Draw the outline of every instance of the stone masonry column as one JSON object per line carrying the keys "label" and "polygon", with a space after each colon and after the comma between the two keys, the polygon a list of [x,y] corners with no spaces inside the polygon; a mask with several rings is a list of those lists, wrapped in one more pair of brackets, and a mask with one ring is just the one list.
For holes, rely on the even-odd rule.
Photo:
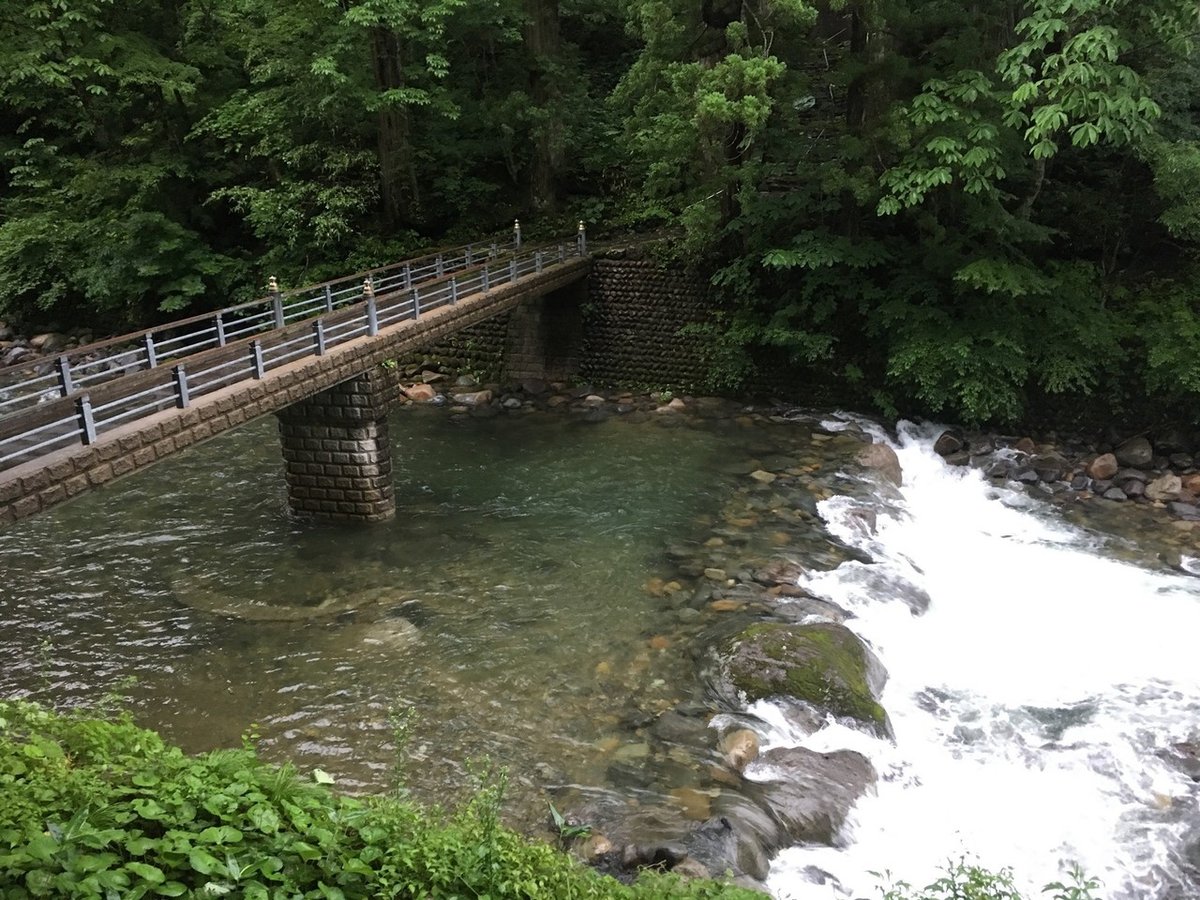
{"label": "stone masonry column", "polygon": [[289,503],[294,512],[330,520],[384,521],[395,517],[395,502],[387,421],[388,381],[384,373],[371,370],[294,404],[278,413]]}

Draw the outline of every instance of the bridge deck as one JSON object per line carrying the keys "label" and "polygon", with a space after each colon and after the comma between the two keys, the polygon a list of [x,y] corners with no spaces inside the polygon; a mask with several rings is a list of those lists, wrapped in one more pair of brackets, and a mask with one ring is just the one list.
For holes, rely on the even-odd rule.
{"label": "bridge deck", "polygon": [[[586,276],[591,264],[578,244],[524,248],[498,263],[490,261],[426,283],[369,296],[357,304],[192,355],[185,363],[136,372],[99,385],[87,393],[60,398],[0,420],[0,448],[7,447],[9,468],[0,471],[0,524],[15,521],[160,460],[192,444],[294,403],[404,352],[418,348],[515,306],[521,300],[546,294]],[[57,438],[59,446],[35,447],[30,459],[13,450],[20,442],[46,443],[46,434]]]}

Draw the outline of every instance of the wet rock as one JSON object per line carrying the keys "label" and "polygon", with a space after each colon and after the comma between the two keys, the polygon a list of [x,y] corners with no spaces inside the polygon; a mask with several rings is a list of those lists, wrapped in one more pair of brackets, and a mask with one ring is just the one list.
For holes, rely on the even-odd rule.
{"label": "wet rock", "polygon": [[841,625],[829,621],[803,625],[762,624],[753,626],[734,638],[726,648],[723,663],[723,677],[749,702],[774,696],[788,696],[805,701],[836,716],[856,720],[878,734],[888,734],[890,729],[885,711],[876,699],[886,680],[886,672],[877,658],[853,633]]}
{"label": "wet rock", "polygon": [[421,373],[421,381],[425,384],[433,384],[444,381],[449,377],[443,373],[431,370],[423,370]]}
{"label": "wet rock", "polygon": [[1052,482],[1061,480],[1064,476],[1069,465],[1066,459],[1057,453],[1038,454],[1029,463],[1042,482]]}
{"label": "wet rock", "polygon": [[1144,467],[1150,465],[1154,456],[1153,448],[1149,440],[1141,435],[1127,440],[1117,447],[1114,454],[1119,463],[1126,466],[1137,467]]}
{"label": "wet rock", "polygon": [[459,388],[469,388],[477,386],[478,384],[477,380],[472,376],[468,374],[463,374],[456,378],[455,382],[455,386]]}
{"label": "wet rock", "polygon": [[934,444],[934,452],[943,457],[947,457],[960,452],[967,446],[963,433],[957,429],[947,429],[941,433]]}
{"label": "wet rock", "polygon": [[1182,481],[1177,475],[1167,474],[1155,479],[1145,486],[1145,494],[1150,500],[1160,502],[1168,502],[1178,500],[1182,489]]}
{"label": "wet rock", "polygon": [[408,386],[402,389],[405,396],[409,399],[415,402],[428,402],[433,400],[437,395],[437,390],[427,383],[421,383]]}
{"label": "wet rock", "polygon": [[1136,480],[1132,480],[1123,484],[1121,488],[1129,499],[1137,499],[1141,497],[1146,493],[1147,487],[1143,482]]}
{"label": "wet rock", "polygon": [[503,408],[510,410],[516,409],[522,407],[522,401],[516,397],[508,397],[502,401]]}
{"label": "wet rock", "polygon": [[945,464],[949,466],[962,467],[971,465],[972,461],[972,456],[968,451],[964,450],[956,453],[949,454],[943,457]]}
{"label": "wet rock", "polygon": [[1013,449],[1025,454],[1033,454],[1036,450],[1036,444],[1030,437],[1021,437],[1013,443]]}
{"label": "wet rock", "polygon": [[719,743],[719,749],[729,767],[739,772],[744,771],[746,767],[759,756],[759,740],[756,733],[748,729],[737,729],[722,736]]}
{"label": "wet rock", "polygon": [[1119,470],[1119,463],[1115,455],[1107,453],[1094,458],[1087,468],[1088,477],[1098,480],[1108,480],[1113,478]]}
{"label": "wet rock", "polygon": [[762,754],[752,768],[754,782],[748,792],[763,805],[793,842],[832,844],[849,811],[877,777],[871,763],[859,753],[846,750],[824,754],[802,748],[775,748]]}
{"label": "wet rock", "polygon": [[481,407],[490,404],[493,396],[491,390],[482,390],[482,391],[459,393],[452,395],[452,398],[455,403],[470,407]]}
{"label": "wet rock", "polygon": [[778,476],[773,473],[761,469],[755,471],[750,474],[750,478],[761,484],[770,484],[776,481]]}
{"label": "wet rock", "polygon": [[1042,481],[1036,470],[1031,467],[1026,467],[1017,472],[1014,480],[1024,484],[1035,484]]}
{"label": "wet rock", "polygon": [[1196,521],[1200,520],[1200,510],[1195,505],[1179,501],[1168,503],[1168,509],[1171,514],[1179,518],[1191,521]]}
{"label": "wet rock", "polygon": [[840,624],[851,618],[851,614],[835,604],[816,598],[802,596],[783,598],[773,606],[775,614],[786,621],[801,623],[815,620],[832,622]]}
{"label": "wet rock", "polygon": [[859,465],[876,471],[889,482],[898,487],[902,484],[902,471],[899,460],[894,450],[886,444],[874,443],[864,446],[856,452],[855,458]]}
{"label": "wet rock", "polygon": [[1129,500],[1127,494],[1119,488],[1115,487],[1111,487],[1102,494],[1103,498],[1110,501],[1121,502]]}
{"label": "wet rock", "polygon": [[753,580],[761,584],[769,586],[786,584],[791,585],[796,584],[806,571],[804,567],[795,561],[783,559],[776,559],[764,567],[753,572]]}

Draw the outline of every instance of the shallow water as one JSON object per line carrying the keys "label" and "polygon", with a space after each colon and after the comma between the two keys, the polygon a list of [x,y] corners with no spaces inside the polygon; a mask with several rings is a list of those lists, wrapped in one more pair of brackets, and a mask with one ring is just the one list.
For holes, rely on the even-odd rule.
{"label": "shallow water", "polygon": [[[442,800],[463,787],[462,761],[485,757],[510,767],[517,794],[530,794],[548,777],[601,782],[606,762],[592,745],[611,732],[629,695],[669,705],[687,684],[679,654],[654,651],[647,642],[660,628],[660,610],[642,589],[670,537],[717,504],[719,467],[734,441],[707,431],[629,426],[619,421],[587,426],[548,416],[453,421],[444,414],[411,410],[391,418],[399,514],[393,523],[368,527],[303,523],[287,515],[277,440],[271,421],[245,427],[106,490],[5,531],[0,551],[0,649],[8,661],[0,674],[0,693],[63,703],[94,703],[110,690],[127,693],[138,720],[194,751],[235,743],[253,727],[268,755],[331,772],[346,789],[385,787],[394,758],[389,711],[410,708],[416,713],[406,767],[418,793]],[[322,602],[336,614],[306,618]]]}

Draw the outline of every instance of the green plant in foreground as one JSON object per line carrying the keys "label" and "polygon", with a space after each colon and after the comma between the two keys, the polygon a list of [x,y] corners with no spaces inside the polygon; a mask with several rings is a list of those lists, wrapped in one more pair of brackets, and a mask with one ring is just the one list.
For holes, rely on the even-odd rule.
{"label": "green plant in foreground", "polygon": [[265,764],[250,747],[189,756],[123,716],[107,721],[80,712],[56,713],[32,703],[0,701],[0,884],[5,900],[44,897],[119,900],[153,897],[317,898],[331,900],[403,897],[458,898],[712,898],[749,900],[759,894],[721,883],[647,874],[629,887],[586,868],[548,845],[531,842],[503,827],[498,816],[505,785],[504,773],[484,766],[475,768],[476,789],[467,803],[452,811],[430,809],[394,795],[362,800],[338,796],[325,785],[301,777],[293,767]]}
{"label": "green plant in foreground", "polygon": [[[892,882],[888,872],[878,876],[890,883],[879,888],[882,900],[1026,900],[1015,885],[1012,869],[1007,868],[992,872],[962,858],[947,863],[941,876],[923,888],[918,889],[903,881]],[[1047,885],[1042,892],[1050,900],[1100,900],[1095,893],[1099,888],[1099,880],[1087,876],[1078,865],[1073,865],[1069,873],[1069,882],[1057,881]]]}

